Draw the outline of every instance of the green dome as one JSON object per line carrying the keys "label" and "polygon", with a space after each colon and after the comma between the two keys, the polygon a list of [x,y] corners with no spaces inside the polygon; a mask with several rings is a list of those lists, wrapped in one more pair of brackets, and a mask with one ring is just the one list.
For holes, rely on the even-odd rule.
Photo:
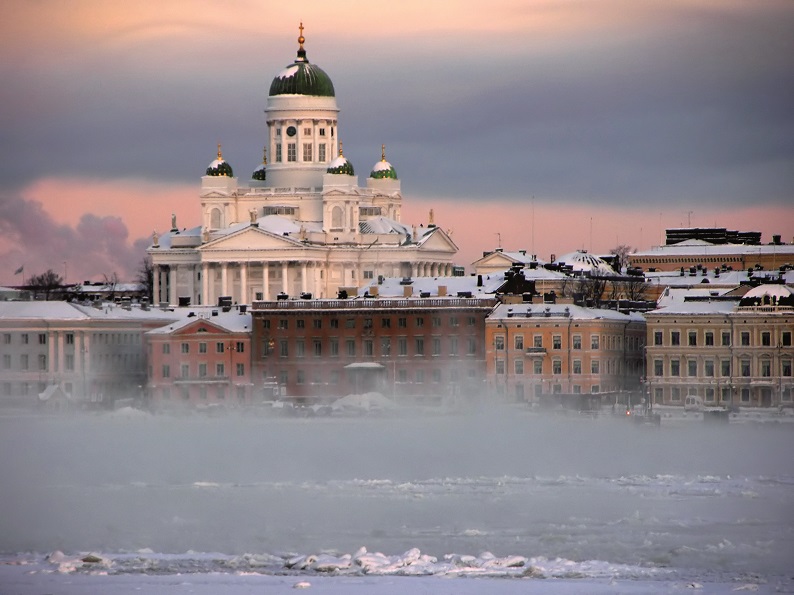
{"label": "green dome", "polygon": [[320,68],[308,62],[303,51],[303,57],[300,49],[297,59],[278,74],[272,81],[269,92],[269,96],[284,95],[302,95],[328,97],[335,97],[334,86],[329,76]]}
{"label": "green dome", "polygon": [[221,158],[215,160],[207,167],[205,176],[224,176],[233,177],[233,171],[230,164]]}
{"label": "green dome", "polygon": [[264,164],[259,165],[254,171],[252,175],[252,180],[265,181],[266,179],[266,165]]}
{"label": "green dome", "polygon": [[388,162],[384,160],[381,160],[373,166],[373,170],[370,174],[370,178],[381,179],[388,178],[396,180],[398,179],[394,167]]}
{"label": "green dome", "polygon": [[342,154],[329,164],[326,172],[330,174],[345,174],[351,176],[355,175],[353,166]]}

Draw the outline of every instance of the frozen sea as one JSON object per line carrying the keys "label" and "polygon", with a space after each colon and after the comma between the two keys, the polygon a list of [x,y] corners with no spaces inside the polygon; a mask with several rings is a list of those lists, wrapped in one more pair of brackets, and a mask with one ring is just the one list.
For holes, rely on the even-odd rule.
{"label": "frozen sea", "polygon": [[236,413],[221,417],[153,415],[136,412],[62,416],[0,415],[0,593],[253,593],[305,587],[314,593],[527,593],[794,592],[794,423],[733,423],[722,425],[664,420],[660,428],[635,425],[620,417],[594,419],[507,409],[468,415],[427,412],[362,418],[279,418]]}

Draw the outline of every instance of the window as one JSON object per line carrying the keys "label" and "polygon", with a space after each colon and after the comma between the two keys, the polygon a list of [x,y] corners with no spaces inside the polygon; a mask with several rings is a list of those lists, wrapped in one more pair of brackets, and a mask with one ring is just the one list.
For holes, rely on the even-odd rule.
{"label": "window", "polygon": [[455,356],[459,355],[458,354],[458,338],[453,336],[454,337],[450,337],[450,355]]}
{"label": "window", "polygon": [[[65,337],[65,341],[66,345],[74,345],[74,334],[72,333],[66,333]],[[8,335],[8,339],[7,343],[10,343],[10,335]]]}
{"label": "window", "polygon": [[313,322],[313,328],[316,329],[321,329],[322,327],[322,319],[314,319]]}
{"label": "window", "polygon": [[676,346],[680,345],[680,332],[678,331],[671,331],[671,344],[672,346]]}
{"label": "window", "polygon": [[74,355],[72,354],[66,354],[65,357],[65,367],[66,371],[74,371]]}
{"label": "window", "polygon": [[705,376],[710,377],[714,377],[715,373],[714,366],[714,361],[712,360],[706,360],[704,363],[704,370]]}
{"label": "window", "polygon": [[475,326],[476,322],[476,321],[475,317],[471,316],[469,317],[467,317],[467,326]]}
{"label": "window", "polygon": [[761,342],[762,346],[771,346],[771,333],[768,331],[763,331],[761,334]]}
{"label": "window", "polygon": [[419,356],[423,356],[424,354],[424,341],[423,337],[417,337],[415,340],[415,355]]}
{"label": "window", "polygon": [[312,143],[303,143],[303,162],[312,162]]}
{"label": "window", "polygon": [[223,342],[216,342],[216,353],[224,353],[225,351],[225,343]]}
{"label": "window", "polygon": [[4,354],[3,357],[3,368],[7,370],[11,368],[11,355],[9,354]]}
{"label": "window", "polygon": [[704,336],[705,340],[705,345],[708,346],[713,346],[714,344],[714,333],[711,331],[707,331]]}
{"label": "window", "polygon": [[473,338],[468,338],[467,341],[467,355],[476,355],[476,350],[477,344],[475,339]]}
{"label": "window", "polygon": [[578,360],[573,360],[573,374],[581,374],[582,372],[582,364],[581,360],[576,359]]}
{"label": "window", "polygon": [[162,353],[165,354],[170,354],[170,344],[167,343],[163,343],[162,346]]}
{"label": "window", "polygon": [[398,327],[401,328],[407,328],[407,318],[403,317],[399,317],[401,318],[398,318]]}
{"label": "window", "polygon": [[390,356],[390,352],[391,344],[390,338],[386,337],[381,338],[381,356],[387,357]]}
{"label": "window", "polygon": [[245,364],[243,363],[237,363],[236,366],[236,375],[239,377],[245,376]]}
{"label": "window", "polygon": [[319,136],[324,137],[326,134],[326,130],[324,127],[320,127],[319,130]]}
{"label": "window", "polygon": [[3,340],[4,344],[8,345],[11,344],[11,334],[9,333],[5,333],[3,337]]}
{"label": "window", "polygon": [[330,341],[330,353],[332,357],[338,357],[339,353],[339,340],[336,338],[332,338]]}
{"label": "window", "polygon": [[290,162],[295,162],[296,160],[296,143],[288,143],[287,148],[287,161]]}
{"label": "window", "polygon": [[505,346],[505,339],[504,335],[496,335],[495,338],[495,350],[500,351],[504,350]]}
{"label": "window", "polygon": [[189,343],[181,343],[181,353],[184,354],[188,354],[189,352]]}
{"label": "window", "polygon": [[536,358],[533,362],[533,373],[537,375],[541,375],[542,373],[542,360]]}
{"label": "window", "polygon": [[424,326],[424,318],[422,317],[417,317],[415,321],[417,329],[418,328],[423,328]]}
{"label": "window", "polygon": [[182,378],[188,378],[190,373],[190,368],[189,364],[181,364],[180,369],[180,373]]}
{"label": "window", "polygon": [[715,397],[715,393],[714,388],[706,388],[705,395],[705,400],[708,402],[713,402]]}
{"label": "window", "polygon": [[496,360],[496,374],[499,375],[503,375],[505,372],[505,364],[504,360]]}
{"label": "window", "polygon": [[591,338],[591,349],[594,350],[598,350],[599,348],[600,340],[600,336],[598,335],[592,335]]}
{"label": "window", "polygon": [[420,369],[417,369],[415,373],[415,382],[418,383],[423,383],[424,381],[424,370]]}
{"label": "window", "polygon": [[721,400],[724,402],[729,402],[731,399],[731,389],[727,387],[723,387],[722,389],[721,387]]}
{"label": "window", "polygon": [[724,346],[730,346],[731,344],[731,333],[728,331],[723,331],[721,334],[721,345]]}
{"label": "window", "polygon": [[582,340],[581,335],[575,335],[572,337],[573,349],[576,350],[581,350],[582,348]]}
{"label": "window", "polygon": [[225,375],[225,367],[224,363],[216,363],[216,367],[215,376],[218,377],[224,377]]}
{"label": "window", "polygon": [[435,328],[441,327],[441,318],[439,317],[432,317],[432,327],[436,327]]}
{"label": "window", "polygon": [[28,342],[29,338],[27,333],[23,333],[21,336],[21,343],[24,344],[28,344]]}
{"label": "window", "polygon": [[286,340],[280,340],[279,345],[280,343],[280,357],[288,357],[288,341]]}
{"label": "window", "polygon": [[782,341],[781,339],[782,346],[791,346],[792,344],[792,332],[790,331],[783,331],[782,334]]}
{"label": "window", "polygon": [[663,376],[663,360],[659,359],[655,359],[657,360],[654,360],[654,376],[660,377]]}
{"label": "window", "polygon": [[459,326],[459,321],[458,317],[454,316],[450,316],[449,323],[451,327],[455,327]]}
{"label": "window", "polygon": [[366,339],[363,341],[364,355],[370,357],[374,356],[374,341],[370,339]]}
{"label": "window", "polygon": [[47,356],[43,354],[39,354],[38,359],[38,367],[39,371],[46,371],[47,369]]}
{"label": "window", "polygon": [[305,321],[302,319],[298,319],[296,322],[296,328],[300,329],[304,329],[305,327]]}
{"label": "window", "polygon": [[729,360],[721,360],[721,376],[723,377],[727,377],[731,376],[731,361]]}
{"label": "window", "polygon": [[697,360],[691,359],[690,358],[687,362],[688,372],[687,372],[689,377],[696,377],[697,375]]}
{"label": "window", "polygon": [[671,389],[671,401],[676,402],[680,402],[681,398],[680,388],[674,387],[672,388]]}
{"label": "window", "polygon": [[296,373],[296,384],[301,385],[305,383],[305,374],[304,370],[303,370],[298,369]]}
{"label": "window", "polygon": [[282,147],[281,143],[277,143],[275,146],[275,162],[282,162]]}
{"label": "window", "polygon": [[518,359],[514,360],[514,373],[517,375],[523,375],[524,373],[524,363],[523,359]]}
{"label": "window", "polygon": [[335,318],[330,320],[330,327],[336,329],[340,328],[339,327],[339,320]]}
{"label": "window", "polygon": [[553,335],[552,341],[554,350],[560,350],[561,348],[561,335]]}
{"label": "window", "polygon": [[207,364],[205,363],[200,363],[198,368],[199,372],[199,378],[203,378],[207,376]]}
{"label": "window", "polygon": [[761,365],[761,377],[771,377],[771,361],[768,359],[764,359],[760,361]]}
{"label": "window", "polygon": [[373,326],[373,322],[372,318],[365,318],[363,322],[363,328],[366,329],[371,329]]}
{"label": "window", "polygon": [[744,346],[749,346],[750,344],[750,335],[749,331],[742,331],[740,335],[741,345]]}
{"label": "window", "polygon": [[792,377],[792,360],[788,359],[782,359],[781,362],[781,375],[784,377]]}
{"label": "window", "polygon": [[680,376],[680,361],[677,359],[673,359],[670,363],[670,375],[676,377]]}
{"label": "window", "polygon": [[288,319],[280,319],[279,322],[278,326],[279,330],[287,330],[288,328]]}
{"label": "window", "polygon": [[523,335],[515,335],[514,338],[514,348],[517,350],[521,351],[525,348],[524,347]]}
{"label": "window", "polygon": [[688,334],[688,346],[697,346],[697,332],[695,331],[689,331]]}
{"label": "window", "polygon": [[556,375],[558,375],[562,373],[562,364],[561,360],[557,359],[556,359],[552,361],[552,373]]}
{"label": "window", "polygon": [[654,345],[659,346],[663,345],[663,332],[661,331],[655,331],[654,334]]}
{"label": "window", "polygon": [[46,345],[47,343],[47,335],[44,333],[39,333],[38,336],[38,343],[41,345]]}
{"label": "window", "polygon": [[325,162],[326,160],[326,144],[321,142],[318,146],[318,161],[321,162]]}
{"label": "window", "polygon": [[201,342],[203,343],[199,343],[199,353],[202,354],[206,354],[207,352],[207,343]]}
{"label": "window", "polygon": [[591,374],[599,374],[600,372],[600,364],[599,360],[592,360],[591,363]]}
{"label": "window", "polygon": [[744,389],[741,389],[741,401],[745,403],[749,403],[750,401],[750,389],[746,388],[742,388]]}
{"label": "window", "polygon": [[303,358],[305,355],[305,344],[304,340],[296,340],[295,345],[295,353],[297,358]]}
{"label": "window", "polygon": [[543,346],[543,339],[542,335],[534,335],[533,338],[533,347],[536,348],[542,348]]}
{"label": "window", "polygon": [[398,339],[398,355],[401,356],[407,356],[407,340],[405,337],[401,337],[399,338]]}
{"label": "window", "polygon": [[751,361],[748,359],[742,359],[740,363],[740,372],[742,377],[751,377]]}
{"label": "window", "polygon": [[313,339],[313,353],[314,357],[321,357],[322,355],[322,341],[319,339]]}
{"label": "window", "polygon": [[356,349],[355,348],[355,340],[353,339],[347,339],[346,342],[346,351],[348,356],[353,357],[355,356]]}
{"label": "window", "polygon": [[437,356],[441,355],[441,339],[435,336],[432,340],[432,355]]}

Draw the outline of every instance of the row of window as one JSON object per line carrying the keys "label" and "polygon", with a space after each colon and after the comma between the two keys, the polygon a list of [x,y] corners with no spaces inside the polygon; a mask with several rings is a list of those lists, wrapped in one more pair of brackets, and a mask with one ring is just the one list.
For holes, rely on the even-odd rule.
{"label": "row of window", "polygon": [[[222,362],[216,362],[214,370],[216,378],[226,378],[226,365]],[[188,363],[182,363],[179,368],[180,376],[178,377],[184,379],[191,378],[191,365]],[[197,366],[197,378],[209,378],[208,369],[208,364],[200,362]],[[161,370],[161,378],[171,378],[171,368],[170,364],[163,364]],[[236,371],[236,376],[241,377],[245,376],[245,363],[237,363],[235,367]],[[151,369],[150,374],[151,377]]]}
{"label": "row of window", "polygon": [[[622,349],[623,337],[619,335],[604,335],[605,350],[618,350]],[[638,350],[642,345],[642,341],[640,337],[627,336],[626,341],[628,350]],[[519,350],[523,350],[525,346],[524,334],[513,334],[514,349]],[[590,350],[599,350],[601,345],[601,335],[593,333],[590,337]],[[552,350],[561,350],[563,343],[563,335],[555,333],[552,337]],[[582,350],[582,335],[576,334],[571,336],[572,350]],[[495,350],[500,351],[505,349],[505,335],[495,335]],[[532,338],[532,348],[544,348],[543,339],[543,334],[536,334]]]}
{"label": "row of window", "polygon": [[[313,162],[313,143],[302,143],[302,162]],[[297,162],[297,147],[296,143],[287,143],[287,162]],[[317,145],[318,150],[317,161],[323,163],[327,161],[327,151],[325,142]],[[279,163],[283,162],[282,143],[276,143],[275,148],[275,162]]]}
{"label": "row of window", "polygon": [[[92,333],[92,341],[99,344],[140,344],[141,340],[140,334],[136,333]],[[35,336],[39,345],[48,345],[48,333],[18,333],[19,344],[26,345],[31,343],[31,339]],[[67,345],[75,345],[75,335],[71,331],[64,334],[64,343]],[[10,345],[14,344],[13,333],[3,333],[3,345]]]}
{"label": "row of window", "polygon": [[[696,330],[688,330],[685,335],[687,346],[694,347],[701,344],[705,346],[715,346],[716,335],[714,331],[702,331],[702,343],[700,343],[700,333]],[[668,346],[682,346],[682,332],[677,330],[670,330]],[[760,346],[773,347],[772,331],[760,331]],[[732,346],[732,332],[724,329],[720,334],[720,346],[727,347]],[[751,346],[752,331],[739,331],[739,345],[744,346]],[[782,331],[780,337],[780,346],[787,347],[792,346],[792,331]],[[664,331],[656,330],[653,334],[653,341],[655,346],[664,346]]]}
{"label": "row of window", "polygon": [[[622,360],[606,360],[606,374],[620,374],[623,366]],[[515,359],[513,362],[513,374],[522,376],[525,372],[525,363],[524,359]],[[536,375],[543,375],[543,360],[539,359],[532,360],[532,373]],[[582,360],[574,359],[572,363],[571,373],[577,375],[583,374],[583,369]],[[557,375],[562,375],[562,360],[556,359],[551,361],[552,367],[552,374]],[[596,375],[601,373],[601,369],[600,360],[590,360],[590,374]],[[496,359],[496,374],[501,375],[505,374],[505,360]],[[632,362],[626,362],[625,365],[631,367]]]}
{"label": "row of window", "polygon": [[[439,337],[433,337],[426,341],[425,337],[416,337],[411,341],[406,337],[399,337],[394,341],[396,348],[395,355],[400,356],[422,356],[426,355],[439,356],[446,354],[453,356],[459,355],[462,341],[456,336],[443,338]],[[373,339],[359,339],[349,338],[344,340],[344,353],[350,357],[358,356],[360,348],[361,355],[374,357],[377,344],[379,348],[379,357],[392,357],[392,337],[381,337],[377,342]],[[290,356],[290,343],[295,357],[300,358],[305,357],[307,353],[307,342],[301,338],[293,341],[282,339],[277,342],[272,339],[263,344],[263,357],[274,355],[285,358]],[[337,338],[329,338],[326,345],[322,339],[313,339],[309,344],[313,357],[321,357],[326,354],[334,358],[341,355],[340,349],[342,342]],[[473,355],[477,354],[477,342],[475,338],[470,337],[465,340],[465,355]],[[409,344],[413,349],[409,353]]]}
{"label": "row of window", "polygon": [[[227,395],[227,385],[216,385],[211,387],[214,398],[218,400],[225,400]],[[200,400],[207,400],[211,389],[205,385],[197,386],[197,395]],[[167,386],[159,388],[159,396],[163,399],[170,400],[172,396],[172,387]],[[181,386],[178,390],[179,396],[184,400],[190,400],[191,396],[191,391],[189,386]],[[235,393],[238,401],[245,401],[247,394],[246,387],[242,386],[236,386]]]}
{"label": "row of window", "polygon": [[[239,353],[245,353],[245,342],[239,341],[233,343],[231,342],[220,341],[215,343],[214,347],[215,353],[224,353],[227,351],[233,351]],[[208,342],[199,342],[197,345],[198,354],[204,354],[208,353]],[[180,345],[180,350],[181,354],[189,354],[191,347],[189,342],[182,342]],[[171,343],[162,343],[161,349],[163,354],[171,354]]]}
{"label": "row of window", "polygon": [[[413,370],[409,368],[400,367],[395,370],[395,383],[408,383],[421,384],[429,381],[433,383],[450,382],[455,383],[461,381],[461,372],[465,372],[466,377],[470,379],[477,377],[477,371],[474,367],[461,370],[454,368],[447,370],[447,375],[440,367],[428,370],[421,368]],[[327,376],[323,376],[322,370],[313,370],[311,378],[307,375],[307,371],[302,369],[296,369],[293,377],[295,384],[300,385],[308,384],[317,385],[329,384],[336,385],[340,383],[342,371],[333,369],[328,371]],[[282,385],[288,385],[290,381],[290,370],[278,370],[278,382]],[[353,375],[347,373],[346,380],[349,384],[353,384],[355,380]]]}
{"label": "row of window", "polygon": [[[716,403],[718,399],[723,403],[730,403],[732,399],[732,389],[728,387],[688,387],[684,390],[680,387],[657,387],[652,390],[654,403],[661,404],[665,402],[665,396],[671,403],[680,403],[685,396],[697,396],[702,398],[705,403]],[[751,388],[744,387],[737,390],[740,403],[750,403],[753,399],[753,392]],[[771,401],[773,392],[770,388],[762,388],[755,394],[755,399]],[[791,387],[785,387],[779,395],[782,402],[792,402],[794,395]]]}
{"label": "row of window", "polygon": [[[392,328],[393,322],[396,328],[409,328],[409,317],[396,317],[384,316],[376,319],[370,317],[364,318],[348,318],[344,320],[344,328],[352,329],[357,328],[358,320],[362,321],[360,326],[364,329],[371,329],[377,327],[385,329]],[[476,317],[470,316],[463,318],[456,316],[449,316],[447,320],[449,327],[459,327],[463,321],[469,327],[476,325]],[[278,330],[288,330],[290,325],[290,318],[282,318],[274,322]],[[414,328],[424,328],[426,320],[422,315],[410,319]],[[442,316],[431,316],[428,321],[431,327],[439,329],[442,325]],[[311,320],[313,329],[323,329],[323,318],[315,318]],[[295,328],[300,329],[308,328],[305,319],[298,318],[294,320]],[[340,318],[331,318],[328,322],[329,328],[336,329],[340,328]],[[271,329],[271,320],[266,318],[262,322],[264,329]]]}
{"label": "row of window", "polygon": [[[731,360],[725,359],[717,362],[713,360],[704,360],[702,371],[704,377],[715,377],[716,366],[719,365],[720,378],[732,377],[732,367]],[[739,377],[752,377],[752,359],[742,357],[739,361]],[[761,377],[772,378],[772,359],[764,358],[758,361]],[[695,359],[686,359],[686,365],[687,377],[698,377],[700,371],[699,361]],[[682,373],[682,362],[678,359],[670,359],[669,364],[669,375],[673,377],[680,377]],[[780,359],[780,365],[781,377],[792,377],[792,359]],[[654,376],[660,377],[664,376],[664,361],[660,359],[654,359]]]}

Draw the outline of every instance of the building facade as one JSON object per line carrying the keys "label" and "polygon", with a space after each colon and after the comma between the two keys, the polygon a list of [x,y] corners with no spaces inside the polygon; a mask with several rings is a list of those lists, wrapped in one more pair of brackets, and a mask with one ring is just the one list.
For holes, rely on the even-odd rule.
{"label": "building facade", "polygon": [[794,380],[792,376],[794,320],[794,292],[786,285],[768,284],[751,289],[740,299],[704,299],[684,301],[647,313],[647,385],[654,404],[683,405],[687,396],[696,396],[707,406],[742,407],[766,407],[791,406],[794,389]]}
{"label": "building facade", "polygon": [[492,392],[509,401],[539,403],[546,397],[589,394],[612,399],[623,392],[638,390],[644,371],[643,356],[646,330],[644,318],[639,314],[624,314],[615,311],[580,307],[572,304],[500,304],[486,320],[485,337],[488,384]]}
{"label": "building facade", "polygon": [[453,261],[458,249],[447,233],[434,224],[432,212],[420,227],[401,223],[402,201],[401,187],[395,168],[386,160],[385,145],[362,187],[351,164],[343,154],[334,85],[326,73],[308,60],[301,28],[297,58],[272,80],[267,98],[265,156],[246,183],[239,181],[220,149],[200,182],[201,225],[181,230],[173,216],[169,232],[155,235],[148,251],[154,268],[154,302],[212,305],[221,297],[231,297],[234,303],[275,300],[279,295],[311,294],[316,298],[334,298],[341,289],[360,287],[381,276],[452,276]]}
{"label": "building facade", "polygon": [[448,399],[474,399],[482,395],[485,375],[485,351],[483,343],[485,318],[495,304],[494,298],[438,297],[410,297],[400,299],[375,297],[331,300],[283,300],[255,302],[252,309],[253,323],[253,362],[255,382],[266,384],[274,381],[281,385],[283,394],[308,401],[373,391],[380,392],[398,402],[437,402]]}
{"label": "building facade", "polygon": [[149,331],[146,335],[148,362],[147,395],[153,408],[160,410],[207,406],[241,407],[251,404],[254,393],[251,378],[251,315],[236,308],[225,312],[214,309],[203,309],[192,312],[173,324]]}

